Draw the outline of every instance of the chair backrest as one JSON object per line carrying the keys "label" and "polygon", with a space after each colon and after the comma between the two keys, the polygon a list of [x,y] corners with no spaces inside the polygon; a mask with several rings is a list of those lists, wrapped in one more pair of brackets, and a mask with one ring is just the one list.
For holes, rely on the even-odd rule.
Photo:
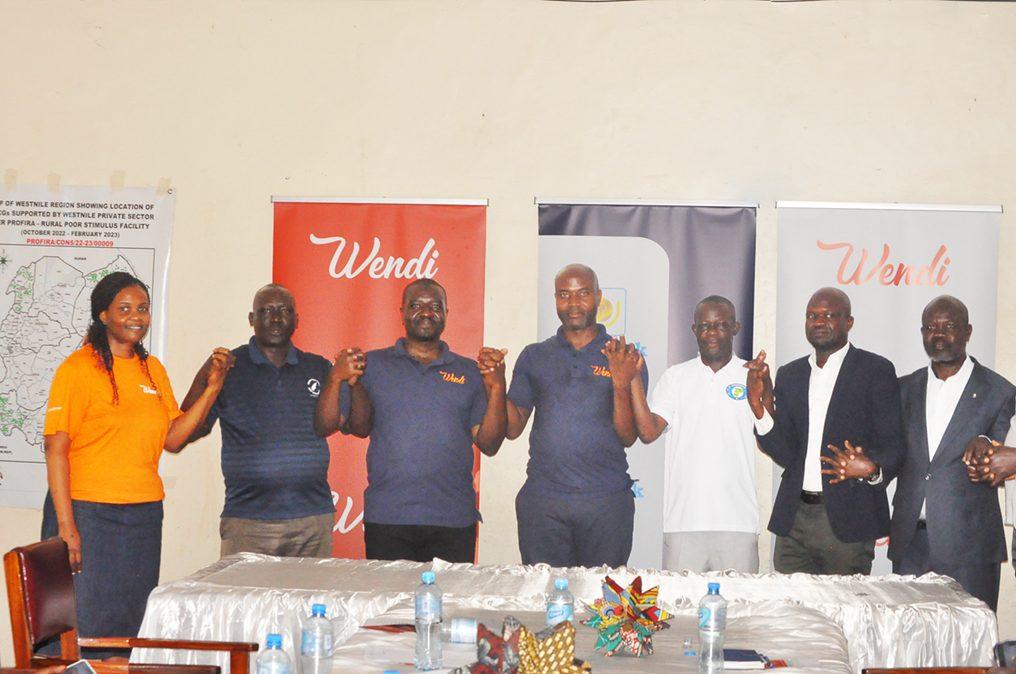
{"label": "chair backrest", "polygon": [[15,548],[3,556],[14,646],[16,667],[28,667],[33,654],[38,646],[57,637],[61,637],[62,657],[79,657],[77,652],[68,652],[68,647],[73,643],[73,651],[77,651],[76,614],[73,580],[66,543],[61,538],[52,538],[27,546]]}

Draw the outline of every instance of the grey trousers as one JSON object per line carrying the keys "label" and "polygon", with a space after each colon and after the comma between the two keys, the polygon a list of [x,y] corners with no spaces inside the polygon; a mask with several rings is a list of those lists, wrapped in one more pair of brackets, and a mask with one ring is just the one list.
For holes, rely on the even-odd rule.
{"label": "grey trousers", "polygon": [[787,536],[777,536],[774,558],[775,571],[782,573],[800,572],[814,574],[848,575],[857,574],[869,575],[874,557],[874,540],[849,543],[839,541],[832,531],[824,504],[808,504],[802,502],[798,508],[792,528]]}
{"label": "grey trousers", "polygon": [[932,572],[948,576],[959,582],[965,591],[986,603],[993,611],[997,611],[1001,568],[1001,562],[977,565],[955,565],[932,562],[932,558],[927,530],[919,527],[910,545],[905,551],[898,563],[893,564],[894,573],[908,575],[921,575]]}
{"label": "grey trousers", "polygon": [[669,570],[689,570],[695,572],[721,571],[730,569],[747,573],[757,573],[759,568],[758,535],[750,532],[704,531],[663,533],[663,568]]}
{"label": "grey trousers", "polygon": [[306,557],[329,558],[332,553],[332,530],[334,522],[334,513],[283,520],[262,520],[222,517],[220,521],[220,534],[221,540],[220,553],[222,557],[241,552],[251,552],[284,557]]}

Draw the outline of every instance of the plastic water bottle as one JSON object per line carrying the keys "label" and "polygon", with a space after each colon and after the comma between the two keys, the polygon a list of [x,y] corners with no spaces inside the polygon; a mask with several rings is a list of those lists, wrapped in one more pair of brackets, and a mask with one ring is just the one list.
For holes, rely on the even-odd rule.
{"label": "plastic water bottle", "polygon": [[415,600],[416,656],[416,666],[418,670],[430,670],[442,668],[441,624],[442,618],[442,594],[435,582],[435,575],[432,570],[421,573],[422,584],[416,589]]}
{"label": "plastic water bottle", "polygon": [[477,640],[478,625],[476,619],[468,618],[453,618],[448,621],[443,621],[441,629],[441,637],[443,642],[470,644],[475,644]]}
{"label": "plastic water bottle", "polygon": [[322,604],[312,604],[312,614],[307,620],[301,632],[301,662],[302,674],[329,674],[332,666],[332,626],[326,615],[326,606]]}
{"label": "plastic water bottle", "polygon": [[701,600],[699,604],[699,673],[707,673],[722,672],[724,667],[723,650],[726,623],[727,601],[719,594],[720,583],[710,582],[708,586],[708,592]]}
{"label": "plastic water bottle", "polygon": [[266,642],[266,649],[259,654],[257,658],[257,674],[291,674],[290,661],[286,653],[282,649],[282,638],[280,634],[271,633],[267,635]]}
{"label": "plastic water bottle", "polygon": [[574,599],[568,588],[569,584],[567,578],[557,578],[554,584],[555,590],[548,596],[546,615],[546,626],[553,626],[564,621],[573,621],[574,607]]}

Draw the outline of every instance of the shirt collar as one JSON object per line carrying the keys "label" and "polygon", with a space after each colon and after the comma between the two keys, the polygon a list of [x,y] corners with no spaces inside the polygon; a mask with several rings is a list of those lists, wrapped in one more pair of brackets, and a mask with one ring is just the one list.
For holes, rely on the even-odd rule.
{"label": "shirt collar", "polygon": [[[604,325],[596,323],[597,331],[596,335],[588,344],[578,351],[584,352],[593,351],[599,352],[603,348],[603,344],[607,342],[610,338]],[[571,350],[575,350],[574,348],[564,335],[564,327],[562,326],[557,329],[556,337],[558,342],[561,347]]]}
{"label": "shirt collar", "polygon": [[[447,344],[443,341],[439,341],[440,351],[438,357],[426,365],[446,364],[450,363],[452,359],[452,354]],[[397,340],[394,346],[395,351],[399,355],[409,359],[415,363],[419,363],[408,352],[406,348],[406,339],[403,337]]]}
{"label": "shirt collar", "polygon": [[928,367],[928,382],[936,382],[942,385],[962,382],[964,387],[972,372],[974,364],[973,359],[967,354],[961,367],[953,376],[945,380],[938,379],[933,370],[930,361]]}
{"label": "shirt collar", "polygon": [[[274,364],[266,358],[256,343],[255,338],[251,337],[248,344],[248,352],[253,364],[260,365],[266,364],[274,366]],[[291,344],[283,364],[295,365],[299,363],[297,349]]]}
{"label": "shirt collar", "polygon": [[852,346],[849,342],[836,351],[832,353],[827,357],[825,365],[820,369],[817,364],[817,354],[813,351],[808,360],[812,370],[817,370],[829,372],[838,372],[848,351]]}
{"label": "shirt collar", "polygon": [[701,354],[697,353],[695,359],[700,369],[704,372],[711,376],[720,376],[721,374],[725,374],[732,369],[741,367],[743,362],[738,358],[736,354],[732,354],[730,359],[719,371],[713,372],[712,368],[701,361]]}

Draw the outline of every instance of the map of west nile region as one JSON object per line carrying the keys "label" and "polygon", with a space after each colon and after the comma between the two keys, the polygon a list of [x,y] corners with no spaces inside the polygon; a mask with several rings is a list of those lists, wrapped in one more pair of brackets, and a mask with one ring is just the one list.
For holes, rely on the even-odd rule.
{"label": "map of west nile region", "polygon": [[12,305],[0,319],[0,435],[9,438],[19,432],[34,451],[32,456],[16,456],[15,447],[0,449],[0,459],[42,460],[42,432],[50,384],[57,366],[82,344],[90,318],[90,294],[97,282],[116,270],[138,275],[128,259],[118,255],[110,264],[84,273],[57,256],[46,256],[19,268],[5,291]]}

